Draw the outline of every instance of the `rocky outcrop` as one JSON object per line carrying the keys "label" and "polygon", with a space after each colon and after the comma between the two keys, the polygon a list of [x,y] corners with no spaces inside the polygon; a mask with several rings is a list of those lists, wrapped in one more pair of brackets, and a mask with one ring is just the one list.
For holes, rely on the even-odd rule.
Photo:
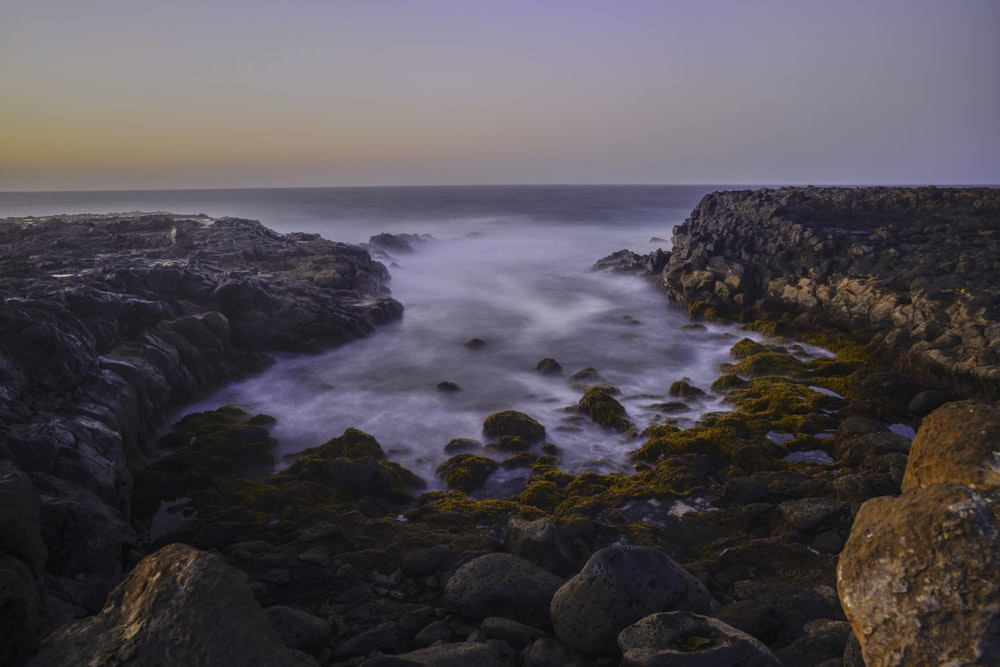
{"label": "rocky outcrop", "polygon": [[223,558],[178,544],[165,547],[142,560],[119,587],[112,593],[102,611],[95,616],[63,626],[44,640],[37,653],[27,664],[31,667],[50,667],[84,665],[256,665],[276,667],[300,667],[318,664],[307,655],[288,648],[280,642],[240,572],[226,564]]}
{"label": "rocky outcrop", "polygon": [[838,563],[838,588],[844,610],[859,641],[866,665],[870,667],[943,664],[996,665],[1000,654],[1000,587],[1000,556],[995,545],[1000,532],[1000,405],[968,401],[948,404],[931,413],[924,421],[912,446],[900,497],[879,497],[865,502],[860,509]]}
{"label": "rocky outcrop", "polygon": [[672,253],[660,279],[670,296],[695,314],[744,320],[794,318],[793,328],[833,327],[870,341],[910,377],[961,392],[1000,395],[1000,267],[995,250],[1000,242],[1000,189],[882,188],[816,188],[810,187],[715,193],[705,197],[685,222],[674,229]]}
{"label": "rocky outcrop", "polygon": [[[369,334],[377,324],[399,317],[402,307],[387,296],[388,271],[362,249],[306,234],[279,235],[255,221],[153,214],[14,219],[0,221],[0,458],[26,491],[21,503],[37,503],[38,512],[25,512],[17,522],[0,521],[0,541],[8,558],[21,564],[33,575],[23,588],[45,590],[38,609],[26,598],[17,603],[29,611],[23,638],[65,620],[98,611],[121,573],[137,538],[129,522],[134,469],[146,461],[150,436],[169,410],[266,363],[268,350],[309,351]],[[29,535],[41,535],[42,551]]]}

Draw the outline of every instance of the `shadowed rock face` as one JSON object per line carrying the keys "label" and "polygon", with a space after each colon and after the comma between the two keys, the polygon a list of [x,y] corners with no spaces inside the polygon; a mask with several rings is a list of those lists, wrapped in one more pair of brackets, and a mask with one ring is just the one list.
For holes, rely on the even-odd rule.
{"label": "shadowed rock face", "polygon": [[969,393],[1000,395],[1000,263],[996,259],[1000,240],[1000,189],[882,188],[787,188],[715,193],[705,197],[684,223],[674,229],[672,254],[660,279],[672,298],[697,313],[737,319],[796,317],[793,327],[835,327],[875,342],[900,368],[915,378]]}
{"label": "shadowed rock face", "polygon": [[[268,350],[307,351],[368,335],[376,325],[399,317],[403,306],[387,297],[388,271],[363,249],[305,234],[280,235],[251,220],[132,214],[100,216],[89,215],[0,220],[0,459],[22,473],[42,506],[33,519],[48,551],[43,573],[49,597],[31,623],[43,627],[99,610],[136,537],[128,521],[134,469],[145,461],[148,437],[163,420],[170,406],[186,403],[225,382],[267,364]],[[0,521],[0,544],[13,540],[26,531],[22,525]],[[6,550],[34,572],[37,568],[36,549],[24,543],[25,555]]]}

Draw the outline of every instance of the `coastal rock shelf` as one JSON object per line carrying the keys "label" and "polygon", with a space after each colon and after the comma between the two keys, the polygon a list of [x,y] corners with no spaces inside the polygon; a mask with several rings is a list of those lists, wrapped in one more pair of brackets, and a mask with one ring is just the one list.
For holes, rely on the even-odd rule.
{"label": "coastal rock shelf", "polygon": [[172,406],[187,403],[219,385],[267,363],[269,350],[307,351],[361,337],[402,314],[402,306],[387,296],[388,271],[363,249],[305,234],[277,234],[255,221],[160,214],[126,214],[0,220],[0,494],[12,501],[0,509],[3,590],[13,592],[4,605],[22,609],[21,619],[0,650],[0,663],[33,641],[37,633],[68,618],[98,611],[127,563],[135,535],[130,523],[132,473],[148,457],[148,439]]}
{"label": "coastal rock shelf", "polygon": [[805,187],[717,193],[706,196],[683,224],[675,228],[671,255],[659,278],[671,297],[697,316],[717,316],[741,320],[786,318],[794,331],[830,326],[870,342],[909,377],[965,394],[1000,395],[1000,190],[993,189],[885,188],[821,188]]}

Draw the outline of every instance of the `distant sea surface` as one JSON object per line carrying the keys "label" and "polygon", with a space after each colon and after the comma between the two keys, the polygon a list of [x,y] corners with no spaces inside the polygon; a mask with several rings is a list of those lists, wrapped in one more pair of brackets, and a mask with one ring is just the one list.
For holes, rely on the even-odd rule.
{"label": "distant sea surface", "polygon": [[[718,375],[718,364],[729,360],[728,349],[744,334],[729,326],[692,327],[685,311],[669,303],[662,292],[641,278],[592,271],[593,262],[624,247],[644,254],[658,247],[669,249],[672,228],[684,220],[703,195],[720,188],[691,186],[511,186],[507,187],[401,187],[36,193],[0,193],[0,217],[89,212],[164,211],[253,218],[280,232],[314,232],[333,240],[359,243],[380,232],[428,234],[434,239],[417,245],[416,252],[383,259],[390,268],[392,295],[406,307],[401,321],[382,328],[375,335],[314,356],[283,356],[265,373],[226,387],[184,409],[192,412],[234,403],[278,418],[275,434],[283,461],[354,426],[375,435],[389,455],[439,488],[434,469],[447,457],[443,446],[455,437],[482,440],[482,420],[495,411],[514,409],[530,414],[546,427],[548,439],[561,449],[561,467],[570,472],[628,470],[627,453],[642,443],[593,425],[574,409],[587,385],[569,379],[583,368],[594,368],[602,382],[619,388],[619,398],[640,430],[671,415],[689,423],[707,410],[726,409],[717,399],[690,402],[681,412],[668,412],[670,383],[683,378],[705,389]],[[562,376],[539,375],[535,364],[545,357],[554,358],[565,369]],[[456,383],[461,391],[445,393],[436,388],[440,381]],[[520,473],[504,472],[494,481],[503,484]],[[486,342],[480,350],[464,344],[475,337]]]}

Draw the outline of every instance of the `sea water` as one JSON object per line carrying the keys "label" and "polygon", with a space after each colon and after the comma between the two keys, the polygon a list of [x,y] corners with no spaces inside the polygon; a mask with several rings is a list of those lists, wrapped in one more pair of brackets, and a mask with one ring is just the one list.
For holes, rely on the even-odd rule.
{"label": "sea water", "polygon": [[[560,468],[572,473],[630,470],[628,456],[642,441],[592,424],[575,408],[588,385],[611,384],[638,430],[670,417],[689,425],[706,411],[726,409],[717,395],[690,401],[678,413],[664,405],[678,400],[669,394],[670,384],[683,378],[707,391],[734,343],[746,333],[725,325],[692,326],[685,310],[669,302],[662,291],[641,277],[594,271],[593,262],[623,247],[642,253],[670,246],[671,231],[712,187],[645,186],[360,188],[0,194],[0,216],[147,210],[254,218],[281,232],[312,231],[334,240],[360,243],[381,232],[427,235],[429,240],[413,244],[414,252],[396,252],[380,257],[390,268],[392,296],[405,306],[403,318],[368,337],[316,355],[283,355],[265,372],[228,386],[183,410],[188,413],[231,404],[274,416],[279,467],[301,452],[355,427],[374,435],[390,457],[440,488],[434,469],[449,456],[443,448],[454,437],[483,441],[482,420],[498,410],[519,410],[538,420],[560,452]],[[539,359],[553,358],[565,369],[562,375],[543,375],[535,370]],[[595,369],[598,379],[575,381],[571,375],[585,368]],[[441,392],[440,382],[455,383],[460,391]],[[478,349],[465,344],[474,338],[484,342]]]}

